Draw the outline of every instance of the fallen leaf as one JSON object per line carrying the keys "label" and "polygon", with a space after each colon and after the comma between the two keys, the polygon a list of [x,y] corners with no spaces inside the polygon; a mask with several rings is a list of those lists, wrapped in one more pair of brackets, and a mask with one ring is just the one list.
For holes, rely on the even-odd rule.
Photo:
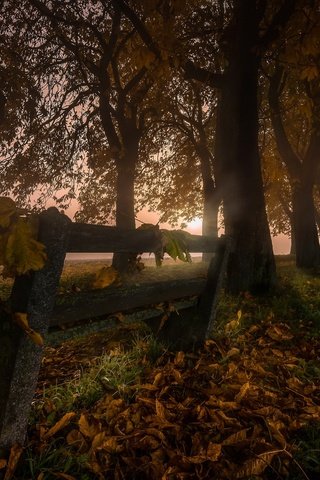
{"label": "fallen leaf", "polygon": [[4,480],[10,480],[12,479],[17,466],[18,462],[23,451],[23,447],[20,445],[16,444],[11,447],[10,452],[9,458],[8,460],[6,472],[4,478]]}
{"label": "fallen leaf", "polygon": [[236,473],[236,478],[241,478],[253,476],[262,474],[264,471],[270,464],[276,454],[275,450],[257,455],[257,457],[250,459],[243,464]]}
{"label": "fallen leaf", "polygon": [[246,383],[242,385],[239,392],[235,397],[235,401],[239,403],[244,397],[248,391],[250,387],[250,383],[248,382],[246,382]]}
{"label": "fallen leaf", "polygon": [[100,289],[105,288],[114,283],[118,278],[118,273],[116,269],[114,267],[110,266],[111,267],[103,267],[96,273],[92,286],[93,289]]}
{"label": "fallen leaf", "polygon": [[68,412],[52,427],[44,434],[43,438],[46,439],[50,438],[54,435],[59,431],[68,425],[72,419],[76,416],[76,412]]}
{"label": "fallen leaf", "polygon": [[213,462],[216,462],[219,458],[221,454],[222,448],[221,444],[220,444],[209,442],[207,450],[207,459]]}
{"label": "fallen leaf", "polygon": [[61,478],[65,480],[77,480],[76,477],[72,476],[71,475],[60,472],[54,472],[54,476],[58,477],[56,478]]}
{"label": "fallen leaf", "polygon": [[247,433],[249,429],[244,429],[232,434],[225,439],[223,440],[222,444],[223,446],[228,445],[235,445],[247,439]]}
{"label": "fallen leaf", "polygon": [[78,422],[79,428],[81,433],[86,437],[92,439],[98,434],[100,429],[98,427],[96,423],[94,422],[89,423],[89,422],[86,415],[82,413]]}

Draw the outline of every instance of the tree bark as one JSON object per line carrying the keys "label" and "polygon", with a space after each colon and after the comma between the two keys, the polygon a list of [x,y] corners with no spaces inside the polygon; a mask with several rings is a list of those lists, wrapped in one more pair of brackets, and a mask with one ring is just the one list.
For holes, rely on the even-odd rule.
{"label": "tree bark", "polygon": [[[197,144],[196,147],[197,154],[200,161],[201,172],[203,193],[203,207],[202,230],[202,235],[216,238],[218,235],[218,215],[221,199],[214,180],[213,176],[211,159],[211,155],[205,143],[206,139],[204,137],[202,142]],[[210,261],[212,254],[208,253],[204,253],[202,256],[202,261]]]}
{"label": "tree bark", "polygon": [[[123,158],[119,158],[117,162],[116,204],[116,224],[118,228],[127,229],[135,229],[135,213],[134,208],[135,200],[134,195],[135,169],[138,159],[138,147],[139,141],[137,133],[132,131],[128,131],[128,135],[124,138],[128,139],[124,148]],[[112,264],[119,272],[127,272],[130,254],[120,253],[114,253]]]}
{"label": "tree bark", "polygon": [[270,82],[269,95],[269,99],[271,118],[277,145],[281,157],[287,168],[291,186],[292,196],[292,237],[296,255],[296,264],[298,268],[312,268],[318,266],[320,259],[319,242],[316,221],[316,215],[313,196],[313,188],[318,166],[318,159],[320,144],[319,119],[320,105],[319,96],[313,96],[313,104],[314,104],[312,132],[309,141],[308,147],[305,154],[302,158],[296,153],[287,136],[283,122],[280,105],[280,95],[284,86],[283,75],[283,69],[277,66]]}
{"label": "tree bark", "polygon": [[223,196],[226,234],[233,237],[235,246],[234,252],[230,256],[227,286],[229,291],[233,293],[244,291],[266,291],[275,284],[275,265],[270,234],[265,207],[260,159],[258,148],[258,107],[257,100],[259,57],[255,52],[258,36],[258,21],[256,17],[255,0],[244,0],[235,3],[234,11],[235,17],[234,30],[230,32],[227,52],[228,64],[220,94],[217,118],[216,143],[216,160],[218,164],[218,178]]}
{"label": "tree bark", "polygon": [[293,212],[293,229],[295,244],[296,264],[298,268],[312,268],[319,265],[320,256],[318,235],[315,217],[315,213],[312,184],[305,185],[297,183],[293,188],[292,198]]}

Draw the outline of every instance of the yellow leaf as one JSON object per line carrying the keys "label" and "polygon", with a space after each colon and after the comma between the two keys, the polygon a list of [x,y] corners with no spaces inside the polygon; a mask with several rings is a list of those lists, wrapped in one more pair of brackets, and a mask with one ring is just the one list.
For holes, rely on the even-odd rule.
{"label": "yellow leaf", "polygon": [[23,329],[24,331],[30,338],[34,343],[40,346],[43,346],[44,342],[43,337],[37,332],[30,327],[28,322],[27,313],[16,312],[14,313],[13,314],[13,320],[17,323],[19,327]]}
{"label": "yellow leaf", "polygon": [[94,281],[93,280],[92,288],[97,289],[101,289],[106,287],[110,285],[115,282],[115,281],[118,277],[118,273],[116,269],[114,267],[110,266],[111,267],[103,267],[96,273]]}
{"label": "yellow leaf", "polygon": [[17,208],[15,202],[11,199],[7,197],[0,197],[0,227],[5,228],[6,228],[10,225],[11,219],[12,216],[17,213]]}
{"label": "yellow leaf", "polygon": [[103,431],[95,435],[92,441],[91,449],[95,450],[101,446],[105,440],[106,432]]}
{"label": "yellow leaf", "polygon": [[90,424],[85,414],[81,414],[78,424],[79,424],[80,431],[84,436],[89,438],[92,439],[98,434],[100,429],[99,428],[96,423],[92,423]]}
{"label": "yellow leaf", "polygon": [[31,329],[25,333],[27,333],[27,334],[33,342],[34,343],[37,345],[42,346],[44,345],[44,341],[42,335],[37,332]]}
{"label": "yellow leaf", "polygon": [[19,218],[17,222],[12,227],[8,237],[4,256],[6,276],[15,276],[24,274],[31,270],[35,271],[43,268],[46,260],[45,247],[33,238],[31,227],[25,219]]}
{"label": "yellow leaf", "polygon": [[70,423],[71,420],[76,416],[76,412],[68,412],[52,427],[44,434],[43,438],[46,439],[51,437]]}
{"label": "yellow leaf", "polygon": [[13,315],[15,323],[16,323],[25,331],[29,330],[30,328],[27,317],[27,313],[15,312]]}

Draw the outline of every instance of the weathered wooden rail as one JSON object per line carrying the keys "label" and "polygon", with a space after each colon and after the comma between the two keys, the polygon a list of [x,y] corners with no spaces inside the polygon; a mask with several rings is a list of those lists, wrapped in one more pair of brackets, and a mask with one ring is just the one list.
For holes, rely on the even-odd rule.
{"label": "weathered wooden rail", "polygon": [[[140,307],[150,304],[196,295],[199,297],[197,307],[185,311],[178,315],[174,312],[160,333],[178,346],[187,347],[195,343],[203,341],[211,330],[216,308],[217,294],[221,284],[230,248],[230,242],[224,238],[214,239],[186,234],[185,241],[190,252],[216,253],[209,266],[207,280],[203,279],[182,280],[174,282],[162,282],[157,285],[144,286],[142,291],[138,287],[105,289],[99,291],[85,292],[58,298],[56,294],[65,258],[66,252],[153,252],[161,248],[161,234],[159,230],[146,230],[126,231],[112,227],[72,223],[70,219],[53,207],[39,215],[39,240],[45,244],[48,258],[46,265],[42,270],[15,279],[9,303],[11,312],[26,312],[31,327],[45,337],[50,326],[67,325],[76,321]],[[38,376],[42,355],[42,348],[32,343],[11,319],[11,315],[1,310],[0,334],[0,447],[5,449],[16,443],[23,443],[31,404]]]}

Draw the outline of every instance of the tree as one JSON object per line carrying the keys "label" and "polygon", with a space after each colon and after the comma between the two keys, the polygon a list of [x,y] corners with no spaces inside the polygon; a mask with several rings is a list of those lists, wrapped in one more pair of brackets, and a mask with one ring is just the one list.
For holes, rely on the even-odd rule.
{"label": "tree", "polygon": [[[240,2],[203,2],[191,16],[191,32],[188,36],[188,46],[184,46],[185,60],[183,64],[187,77],[202,81],[220,91],[217,118],[215,158],[217,163],[217,179],[222,189],[226,232],[234,237],[235,247],[229,266],[228,288],[234,293],[243,290],[266,290],[275,283],[275,267],[270,236],[265,208],[258,143],[258,106],[257,101],[259,70],[263,56],[268,49],[279,37],[280,30],[284,28],[294,11],[296,1],[285,0],[281,3],[250,0]],[[205,36],[212,53],[203,58],[202,66],[197,65],[194,56],[187,60],[188,54],[195,44],[197,50],[200,40]],[[139,32],[142,38],[146,38],[147,28],[132,10],[126,13]],[[213,51],[219,49],[219,61],[217,65]],[[128,9],[128,3],[121,1],[121,5]],[[172,8],[176,2],[171,2]]]}
{"label": "tree", "polygon": [[[320,260],[319,242],[316,221],[316,215],[313,197],[314,184],[319,166],[320,138],[320,92],[317,81],[305,79],[303,83],[304,93],[299,84],[291,85],[291,93],[300,108],[298,113],[301,117],[302,102],[307,100],[311,108],[309,116],[309,121],[304,118],[303,123],[295,121],[301,128],[300,133],[288,136],[284,123],[280,97],[284,91],[287,79],[283,68],[278,65],[270,80],[269,98],[271,117],[278,149],[282,159],[286,166],[291,185],[292,207],[292,222],[296,253],[296,263],[298,267],[309,268],[317,266]],[[287,122],[287,129],[293,125],[292,120],[294,112],[290,109],[291,122]]]}
{"label": "tree", "polygon": [[[81,162],[87,170],[85,154],[97,140],[101,141],[100,152],[108,143],[108,155],[103,159],[108,161],[104,173],[111,171],[110,166],[115,168],[116,178],[116,223],[119,228],[135,228],[134,207],[134,187],[135,171],[139,156],[139,145],[150,120],[148,96],[163,61],[145,48],[128,20],[122,15],[117,3],[111,1],[88,5],[80,0],[72,4],[59,3],[58,9],[38,0],[29,0],[26,12],[17,12],[17,26],[31,16],[32,22],[38,28],[31,30],[31,25],[22,39],[27,45],[24,54],[24,62],[31,60],[33,69],[29,74],[35,76],[39,84],[46,85],[46,97],[43,101],[44,114],[40,114],[38,119],[26,136],[25,141],[12,147],[11,154],[15,160],[24,158],[24,162],[44,162],[44,171],[36,183],[51,184],[52,189],[69,188],[69,193],[62,196],[62,201],[74,197],[76,188],[84,181],[84,176],[79,170]],[[115,260],[118,269],[125,269],[126,259],[121,256]],[[90,169],[101,168],[91,162]],[[31,188],[37,184],[28,178]],[[25,193],[26,183],[19,185]]]}
{"label": "tree", "polygon": [[[158,149],[160,153],[147,170],[142,172],[141,181],[145,183],[142,187],[144,193],[141,199],[141,206],[148,205],[161,212],[163,221],[170,221],[177,222],[178,217],[190,222],[194,217],[202,217],[202,234],[214,237],[218,236],[218,212],[221,199],[215,182],[213,153],[210,145],[213,141],[215,122],[216,96],[211,89],[200,83],[192,80],[188,81],[183,80],[177,72],[172,77],[163,96],[161,117],[152,132],[154,138],[158,138]],[[162,172],[158,175],[154,175],[155,167]]]}

